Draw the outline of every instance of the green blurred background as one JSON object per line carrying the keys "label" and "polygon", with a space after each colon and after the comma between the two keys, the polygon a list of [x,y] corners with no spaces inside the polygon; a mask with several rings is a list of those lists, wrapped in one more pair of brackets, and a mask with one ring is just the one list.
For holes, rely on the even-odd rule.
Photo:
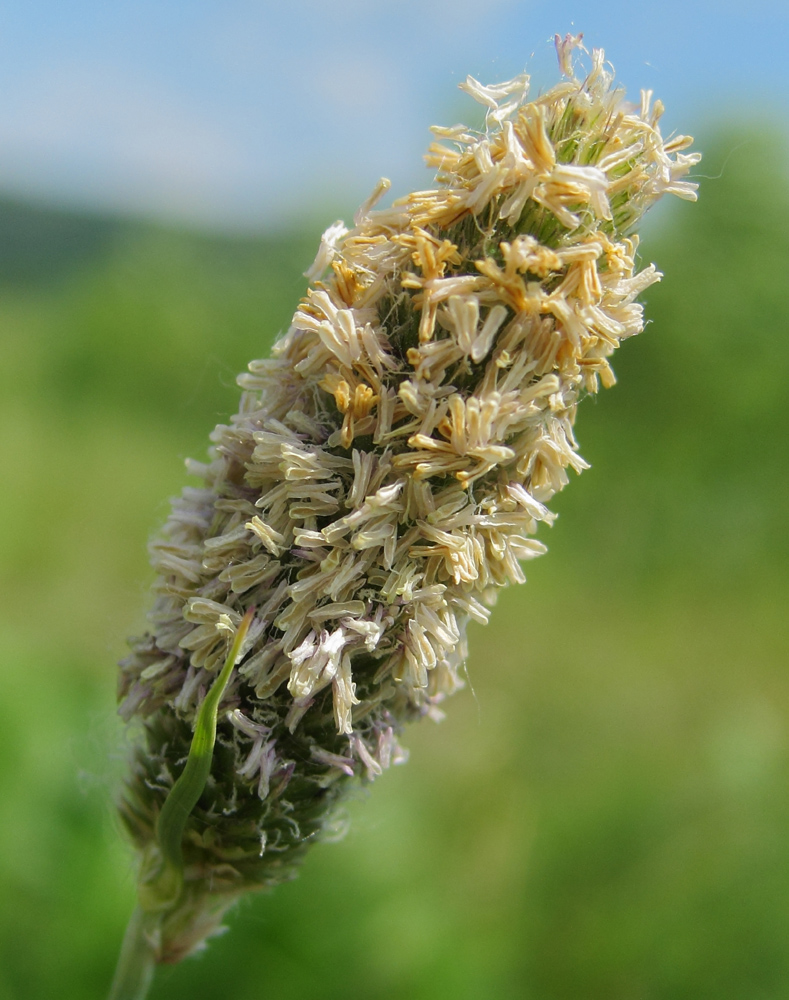
{"label": "green blurred background", "polygon": [[[789,675],[787,671],[787,439],[789,216],[785,149],[756,127],[749,135],[710,131],[699,143],[706,155],[699,205],[676,204],[647,228],[641,255],[666,273],[647,298],[648,329],[617,355],[618,386],[583,405],[577,426],[583,453],[594,466],[554,501],[561,516],[546,538],[551,553],[529,567],[529,584],[503,593],[489,628],[471,631],[470,685],[450,703],[444,724],[420,723],[405,737],[412,757],[350,803],[351,829],[343,842],[315,847],[297,881],[239,907],[226,934],[202,956],[160,973],[152,998],[500,1000],[789,997]],[[126,753],[126,738],[114,716],[114,664],[124,653],[124,636],[143,628],[149,581],[145,544],[185,480],[182,458],[204,456],[209,429],[235,409],[234,378],[250,358],[263,356],[294,310],[324,219],[306,233],[229,238],[5,202],[0,205],[0,328],[2,335],[0,575],[0,1000],[103,997],[133,899],[133,866],[111,806]]]}

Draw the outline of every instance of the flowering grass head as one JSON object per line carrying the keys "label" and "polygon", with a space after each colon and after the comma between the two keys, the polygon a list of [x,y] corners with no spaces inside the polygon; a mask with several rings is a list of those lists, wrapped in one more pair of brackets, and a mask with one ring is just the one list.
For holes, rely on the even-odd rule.
{"label": "flowering grass head", "polygon": [[[498,587],[525,581],[522,563],[546,550],[535,536],[540,523],[554,520],[547,504],[573,471],[585,469],[573,432],[578,401],[615,381],[609,358],[622,340],[644,329],[639,294],[661,276],[653,265],[637,270],[635,227],[645,211],[665,193],[695,199],[688,172],[699,158],[684,135],[665,142],[658,125],[662,107],[644,92],[639,106],[627,105],[597,49],[582,76],[573,69],[578,37],[556,41],[564,80],[531,100],[528,75],[490,87],[469,78],[461,87],[486,108],[485,129],[439,128],[427,159],[437,172],[437,186],[375,209],[388,184],[383,180],[349,229],[337,222],[323,235],[307,292],[270,359],[253,361],[238,381],[243,391],[238,414],[213,432],[209,462],[188,464],[202,484],[185,489],[151,550],[157,577],[150,629],[121,665],[121,714],[142,720],[143,732],[120,810],[141,856],[140,895],[146,938],[157,961],[176,961],[202,944],[238,895],[289,879],[310,843],[336,831],[337,807],[354,782],[373,778],[406,757],[399,740],[405,722],[440,714],[443,701],[461,687],[468,621],[487,622]],[[209,770],[178,830],[179,858],[169,860],[160,819],[194,750],[201,710],[221,671],[226,680],[217,701]]]}

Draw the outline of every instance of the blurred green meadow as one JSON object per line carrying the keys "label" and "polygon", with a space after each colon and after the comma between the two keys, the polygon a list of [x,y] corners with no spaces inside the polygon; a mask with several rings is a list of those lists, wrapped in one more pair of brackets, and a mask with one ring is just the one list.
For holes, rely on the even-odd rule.
{"label": "blurred green meadow", "polygon": [[[655,1000],[789,997],[789,673],[787,669],[789,385],[789,202],[784,148],[756,132],[707,136],[699,205],[676,204],[649,223],[641,250],[666,276],[647,296],[648,328],[614,359],[620,385],[581,406],[577,435],[591,468],[554,501],[561,518],[546,537],[551,553],[528,567],[529,584],[503,593],[488,629],[472,629],[468,687],[449,704],[443,724],[421,723],[405,736],[412,757],[350,803],[350,830],[344,841],[314,847],[297,881],[245,903],[205,954],[159,973],[151,998],[262,1000]],[[128,746],[114,713],[115,662],[124,654],[124,637],[143,628],[150,579],[145,544],[186,479],[182,459],[204,456],[209,429],[235,410],[234,376],[288,324],[326,218],[309,233],[227,238],[0,203],[0,337],[3,387],[0,402],[0,1000],[104,997],[134,894],[133,865],[111,807]]]}

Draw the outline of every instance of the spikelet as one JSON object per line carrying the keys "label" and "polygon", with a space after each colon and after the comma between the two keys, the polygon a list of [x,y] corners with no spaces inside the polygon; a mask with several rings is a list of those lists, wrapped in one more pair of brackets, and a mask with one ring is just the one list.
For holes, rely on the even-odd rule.
{"label": "spikelet", "polygon": [[[624,103],[597,49],[585,79],[574,76],[573,51],[581,40],[570,36],[556,43],[565,80],[530,102],[528,75],[491,87],[469,78],[461,88],[487,107],[485,131],[439,127],[427,161],[438,170],[436,189],[416,192],[379,211],[373,205],[389,186],[383,180],[348,231],[341,222],[328,228],[309,276],[313,282],[269,360],[254,361],[238,380],[243,392],[238,414],[213,432],[209,464],[189,463],[204,485],[185,489],[151,550],[157,577],[150,629],[121,665],[121,715],[143,719],[144,732],[120,810],[141,856],[141,899],[150,916],[145,933],[158,961],[176,961],[200,946],[238,895],[290,879],[309,843],[336,831],[337,805],[356,779],[371,779],[406,757],[397,740],[406,721],[440,713],[442,700],[460,688],[467,621],[487,622],[497,587],[525,581],[521,563],[544,552],[537,526],[554,518],[545,504],[585,465],[572,432],[579,398],[615,381],[608,359],[621,341],[644,328],[638,295],[661,276],[652,265],[636,271],[637,221],[664,192],[694,200],[696,186],[683,178],[698,160],[686,136],[664,142],[657,124],[663,108],[645,92],[638,108]],[[227,655],[228,642],[248,608],[256,609],[243,654],[222,699],[210,778],[185,827],[183,883],[176,899],[155,899],[160,856],[155,823],[189,752],[198,709]]]}

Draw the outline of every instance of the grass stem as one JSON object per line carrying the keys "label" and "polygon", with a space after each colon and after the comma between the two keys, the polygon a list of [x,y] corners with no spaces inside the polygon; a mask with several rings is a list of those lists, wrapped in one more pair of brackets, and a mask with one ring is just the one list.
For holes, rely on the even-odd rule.
{"label": "grass stem", "polygon": [[145,932],[145,912],[137,905],[130,919],[126,931],[108,1000],[145,1000],[152,980],[155,966],[155,956]]}

